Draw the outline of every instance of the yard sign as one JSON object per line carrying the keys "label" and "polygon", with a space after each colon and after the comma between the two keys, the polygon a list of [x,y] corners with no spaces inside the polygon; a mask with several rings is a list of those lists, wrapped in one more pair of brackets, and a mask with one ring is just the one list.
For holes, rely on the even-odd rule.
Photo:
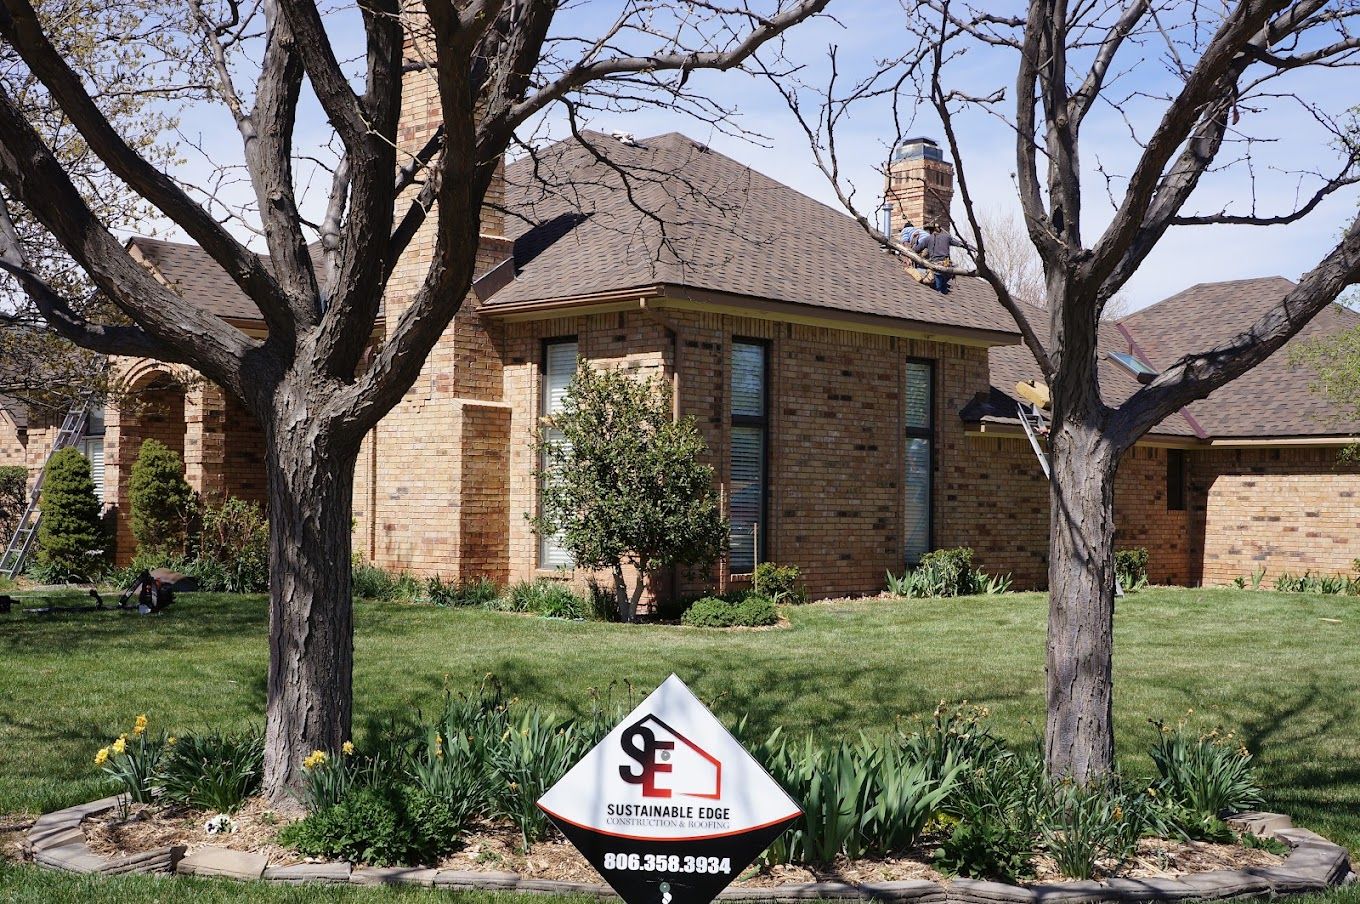
{"label": "yard sign", "polygon": [[707,904],[802,814],[800,808],[676,676],[671,675],[537,802],[542,809],[628,904]]}

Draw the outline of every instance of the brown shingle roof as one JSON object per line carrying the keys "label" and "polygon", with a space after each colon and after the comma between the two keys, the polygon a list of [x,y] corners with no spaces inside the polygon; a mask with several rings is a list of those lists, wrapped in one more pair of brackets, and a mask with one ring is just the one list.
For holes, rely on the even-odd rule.
{"label": "brown shingle roof", "polygon": [[[208,311],[226,319],[260,321],[262,317],[257,307],[224,272],[219,264],[197,245],[142,237],[132,237],[127,244],[142,255],[145,260],[169,285],[176,294],[201,306]],[[319,270],[321,266],[320,245],[315,242],[310,248],[313,266]],[[258,255],[268,267],[269,255]]]}
{"label": "brown shingle roof", "polygon": [[[1307,367],[1290,364],[1290,351],[1311,340],[1360,326],[1360,315],[1334,303],[1317,315],[1295,338],[1257,367],[1189,408],[1213,438],[1360,435],[1360,420],[1338,418],[1339,410],[1311,388],[1315,374]],[[1294,288],[1294,283],[1280,276],[1195,285],[1122,320],[1156,368],[1165,368],[1186,355],[1206,351],[1230,339],[1250,325]]]}
{"label": "brown shingle roof", "polygon": [[[1360,325],[1360,315],[1333,304],[1314,318],[1294,339],[1256,368],[1206,398],[1167,418],[1151,432],[1157,436],[1197,437],[1192,420],[1211,439],[1352,436],[1360,433],[1360,421],[1337,418],[1338,409],[1310,387],[1314,376],[1306,367],[1290,365],[1289,350],[1304,342]],[[1134,351],[1121,326],[1134,341],[1148,363],[1160,371],[1188,354],[1209,350],[1245,329],[1295,286],[1280,276],[1244,280],[1198,284],[1121,320],[1118,324],[1101,323],[1099,377],[1107,404],[1120,405],[1139,385],[1130,372],[1109,358],[1109,353]],[[1009,420],[1008,401],[1013,401],[1016,382],[1042,378],[1027,347],[995,347],[989,351],[992,395],[987,402],[966,408],[966,419]],[[1045,345],[1049,334],[1048,317],[1037,310],[1031,320]]]}
{"label": "brown shingle roof", "polygon": [[593,132],[586,136],[630,175],[626,177],[574,141],[563,142],[507,167],[507,206],[532,223],[511,218],[508,230],[516,241],[517,280],[491,298],[485,310],[664,284],[727,294],[1002,334],[1001,341],[1011,341],[1017,330],[984,281],[959,278],[945,297],[907,277],[898,258],[880,249],[851,218],[676,132],[640,140],[634,148]]}
{"label": "brown shingle roof", "polygon": [[[993,388],[993,404],[987,409],[972,409],[966,419],[973,419],[985,415],[987,419],[1019,422],[1012,411],[1007,410],[1006,400],[995,398],[998,391],[1013,403],[1016,399],[1015,386],[1018,382],[1044,379],[1032,354],[1024,344],[1019,346],[997,347],[989,350],[990,381]],[[1108,404],[1118,405],[1134,393],[1141,386],[1129,371],[1109,357],[1112,352],[1131,353],[1130,345],[1114,323],[1102,322],[1099,327],[1098,342],[1098,372],[1103,396]],[[1174,415],[1157,426],[1152,432],[1157,435],[1180,437],[1194,437],[1195,433],[1191,425],[1181,415]],[[1034,308],[1029,311],[1029,319],[1044,346],[1049,347],[1050,327],[1048,315],[1043,309]]]}

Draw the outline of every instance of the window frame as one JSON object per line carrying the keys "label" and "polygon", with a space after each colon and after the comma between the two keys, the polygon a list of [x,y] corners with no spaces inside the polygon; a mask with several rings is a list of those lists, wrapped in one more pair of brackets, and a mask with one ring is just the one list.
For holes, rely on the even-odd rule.
{"label": "window frame", "polygon": [[[902,461],[903,536],[901,549],[905,565],[914,566],[920,563],[919,557],[913,561],[907,554],[905,529],[906,525],[907,486],[905,469],[908,441],[912,439],[924,439],[927,443],[928,469],[926,539],[926,549],[923,555],[935,549],[935,515],[934,504],[936,496],[934,481],[936,469],[937,439],[937,417],[936,413],[938,368],[936,359],[913,356],[907,356],[904,361],[902,389],[903,404],[902,411],[903,432]],[[928,414],[928,424],[925,428],[907,424],[905,403],[911,364],[924,365],[929,379],[927,410]]]}
{"label": "window frame", "polygon": [[[733,427],[758,428],[761,432],[760,489],[760,506],[757,524],[758,542],[751,572],[731,571],[731,544],[728,549],[729,575],[754,574],[755,567],[768,560],[770,447],[771,374],[772,340],[734,335],[730,341],[727,358],[728,366],[728,380],[729,438]],[[762,409],[760,415],[738,415],[734,409],[731,393],[732,362],[737,345],[757,347],[761,350],[761,381]],[[729,483],[731,478],[731,444],[730,439],[727,464]],[[731,518],[731,492],[728,496],[728,517]]]}
{"label": "window frame", "polygon": [[[581,358],[579,336],[574,334],[541,338],[540,343],[540,351],[538,371],[538,416],[535,420],[536,428],[543,418],[549,415],[549,349],[556,345],[574,344],[578,348],[573,362],[578,365]],[[545,546],[551,538],[539,536],[535,552],[535,568],[540,571],[556,572],[561,567],[547,564],[545,553]],[[542,514],[542,484],[540,480],[535,488],[535,504],[536,514]],[[541,452],[538,457],[538,466],[540,471],[546,469],[546,460]],[[575,568],[574,563],[570,567]]]}

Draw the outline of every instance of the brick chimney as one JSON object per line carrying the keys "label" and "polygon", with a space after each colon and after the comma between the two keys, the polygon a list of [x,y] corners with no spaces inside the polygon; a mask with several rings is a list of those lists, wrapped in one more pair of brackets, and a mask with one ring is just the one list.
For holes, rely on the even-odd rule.
{"label": "brick chimney", "polygon": [[[417,69],[403,74],[403,90],[397,137],[399,151],[398,166],[405,166],[410,160],[409,155],[417,153],[442,122],[439,94],[435,75],[430,69]],[[417,42],[427,43],[430,39],[425,33],[413,34],[409,28],[405,39],[404,58],[409,64],[419,61],[434,62],[433,47],[419,48]],[[494,206],[484,206],[481,215],[480,233],[484,236],[505,237],[505,214]],[[504,160],[498,166],[486,193],[487,205],[503,206],[505,195]],[[418,188],[407,191],[412,196]]]}
{"label": "brick chimney", "polygon": [[891,155],[885,187],[885,204],[889,205],[892,236],[897,236],[907,221],[919,227],[933,221],[947,224],[953,192],[953,165],[944,159],[942,151],[933,139],[921,137],[907,139],[898,145]]}

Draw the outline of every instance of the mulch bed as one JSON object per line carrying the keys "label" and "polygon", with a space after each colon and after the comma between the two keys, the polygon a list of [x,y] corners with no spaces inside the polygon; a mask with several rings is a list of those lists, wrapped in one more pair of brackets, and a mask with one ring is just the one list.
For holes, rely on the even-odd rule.
{"label": "mulch bed", "polygon": [[[133,804],[126,815],[115,810],[90,818],[84,825],[91,851],[111,858],[178,844],[191,850],[207,845],[265,854],[275,867],[314,861],[274,842],[283,821],[257,798],[232,816],[238,828],[232,833],[208,834],[204,825],[212,814],[173,807]],[[600,882],[598,874],[570,844],[560,839],[538,843],[523,851],[517,830],[502,823],[481,822],[473,826],[459,849],[435,865],[443,869],[516,873],[526,878],[589,883]],[[1121,865],[1103,864],[1097,879],[1171,877],[1212,870],[1279,866],[1285,859],[1262,849],[1203,842],[1178,842],[1148,838],[1141,841],[1137,855]],[[948,881],[929,862],[938,840],[926,839],[916,847],[889,858],[852,860],[842,857],[826,869],[789,865],[747,870],[732,884],[749,887],[773,887],[823,881],[839,881],[854,885],[869,882],[916,880]],[[1038,856],[1032,862],[1035,873],[1030,882],[1065,882],[1050,857]]]}

